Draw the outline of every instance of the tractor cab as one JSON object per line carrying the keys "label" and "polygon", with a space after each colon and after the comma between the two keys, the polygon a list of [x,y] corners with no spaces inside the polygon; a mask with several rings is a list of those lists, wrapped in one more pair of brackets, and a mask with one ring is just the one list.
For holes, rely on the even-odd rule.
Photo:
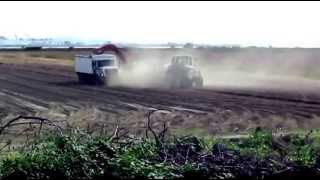
{"label": "tractor cab", "polygon": [[193,58],[190,56],[174,56],[172,59],[171,64],[186,66],[193,66]]}

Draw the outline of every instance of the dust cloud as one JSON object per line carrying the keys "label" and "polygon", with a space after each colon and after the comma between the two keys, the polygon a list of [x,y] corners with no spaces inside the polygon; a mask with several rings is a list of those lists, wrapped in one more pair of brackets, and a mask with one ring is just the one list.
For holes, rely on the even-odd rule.
{"label": "dust cloud", "polygon": [[320,71],[319,64],[320,54],[317,50],[311,49],[294,48],[290,49],[264,48],[232,48],[228,49],[217,49],[191,50],[187,51],[179,50],[173,50],[171,51],[159,50],[149,53],[147,49],[145,52],[137,52],[129,58],[131,62],[129,68],[122,70],[120,80],[117,85],[148,88],[161,87],[165,87],[164,76],[165,66],[169,63],[172,56],[180,54],[194,56],[196,69],[200,69],[204,79],[205,88],[217,87],[246,88],[262,88],[285,89],[295,89],[299,90],[303,86],[307,86],[311,84],[320,85],[318,79],[320,79]]}
{"label": "dust cloud", "polygon": [[165,85],[164,78],[166,67],[166,63],[167,65],[169,61],[166,59],[156,55],[150,56],[142,54],[138,54],[140,55],[137,57],[129,57],[130,61],[131,61],[127,66],[122,68],[118,78],[114,85],[117,86],[138,87],[139,88],[153,88],[164,87]]}
{"label": "dust cloud", "polygon": [[320,54],[312,49],[280,49],[268,48],[262,49],[256,48],[252,49],[248,48],[246,49],[238,49],[237,52],[224,52],[219,54],[214,57],[207,56],[206,58],[198,54],[200,60],[199,62],[199,66],[202,71],[203,76],[205,80],[205,86],[210,87],[220,87],[243,88],[270,89],[279,90],[296,90],[307,89],[311,85],[320,87],[320,71],[317,67],[320,63],[318,60],[320,58]]}

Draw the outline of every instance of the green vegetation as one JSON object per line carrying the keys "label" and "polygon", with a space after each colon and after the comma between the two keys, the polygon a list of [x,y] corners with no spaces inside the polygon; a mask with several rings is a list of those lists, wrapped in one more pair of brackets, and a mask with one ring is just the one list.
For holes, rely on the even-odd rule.
{"label": "green vegetation", "polygon": [[269,133],[258,129],[250,134],[249,138],[234,140],[225,140],[208,137],[199,138],[188,136],[173,138],[157,139],[160,137],[150,138],[103,136],[94,136],[79,130],[74,130],[64,135],[53,134],[42,136],[26,149],[11,152],[1,159],[0,170],[2,178],[27,177],[32,179],[55,178],[70,179],[81,178],[90,179],[102,177],[119,178],[153,178],[157,179],[168,178],[187,178],[192,177],[220,179],[231,178],[251,177],[255,179],[278,176],[280,177],[288,175],[286,169],[290,167],[290,175],[297,176],[302,175],[317,175],[318,160],[318,153],[320,149],[320,132],[316,131],[306,134],[286,135],[276,137]]}

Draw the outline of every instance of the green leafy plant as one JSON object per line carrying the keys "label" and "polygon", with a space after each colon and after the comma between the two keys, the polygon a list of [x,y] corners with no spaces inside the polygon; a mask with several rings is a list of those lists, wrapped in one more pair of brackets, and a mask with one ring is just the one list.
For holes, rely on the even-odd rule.
{"label": "green leafy plant", "polygon": [[263,157],[270,154],[272,151],[272,134],[271,132],[263,131],[259,129],[249,135],[249,138],[244,140],[239,143],[233,145],[235,149],[239,149],[240,150],[244,153],[252,154],[256,155],[260,157]]}
{"label": "green leafy plant", "polygon": [[274,149],[273,142],[273,135],[269,132],[258,130],[253,132],[248,138],[237,141],[221,140],[211,137],[206,137],[200,138],[187,136],[171,139],[163,140],[160,145],[155,139],[137,138],[125,138],[121,140],[115,140],[107,136],[94,136],[83,131],[76,129],[66,135],[48,134],[38,139],[29,147],[21,151],[13,151],[0,160],[0,174],[2,178],[11,177],[27,177],[33,179],[55,178],[66,179],[92,179],[104,177],[131,179],[136,178],[167,179],[188,177],[209,178],[219,179],[228,178],[234,178],[238,176],[246,176],[261,177],[266,175],[266,169],[271,176],[273,173],[269,171],[280,172],[285,168],[293,163],[300,167],[307,167],[308,171],[318,174],[313,171],[317,169],[316,161],[319,150],[315,144],[318,140],[310,141],[301,135],[290,137],[287,142],[286,157],[279,158],[275,155],[278,150]]}

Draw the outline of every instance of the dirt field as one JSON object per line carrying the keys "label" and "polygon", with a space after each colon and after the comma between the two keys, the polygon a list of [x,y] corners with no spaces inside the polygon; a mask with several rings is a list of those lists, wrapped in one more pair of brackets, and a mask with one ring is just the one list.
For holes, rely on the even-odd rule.
{"label": "dirt field", "polygon": [[320,102],[319,82],[314,80],[278,79],[259,80],[260,84],[275,84],[271,87],[262,87],[249,86],[245,87],[235,86],[215,86],[211,84],[202,89],[190,90],[172,90],[156,88],[112,87],[98,87],[78,84],[76,75],[73,70],[72,63],[51,58],[18,56],[12,52],[0,54],[0,117],[4,118],[22,114],[43,116],[51,119],[68,120],[69,123],[81,126],[99,127],[103,123],[111,129],[118,123],[122,126],[133,129],[137,133],[141,133],[145,125],[146,113],[152,109],[164,109],[172,113],[159,113],[155,115],[156,121],[155,125],[160,126],[163,120],[167,120],[172,130],[182,133],[195,133],[199,134],[208,133],[213,134],[246,131],[259,126],[275,130],[294,130],[300,128],[312,129],[320,127]]}

